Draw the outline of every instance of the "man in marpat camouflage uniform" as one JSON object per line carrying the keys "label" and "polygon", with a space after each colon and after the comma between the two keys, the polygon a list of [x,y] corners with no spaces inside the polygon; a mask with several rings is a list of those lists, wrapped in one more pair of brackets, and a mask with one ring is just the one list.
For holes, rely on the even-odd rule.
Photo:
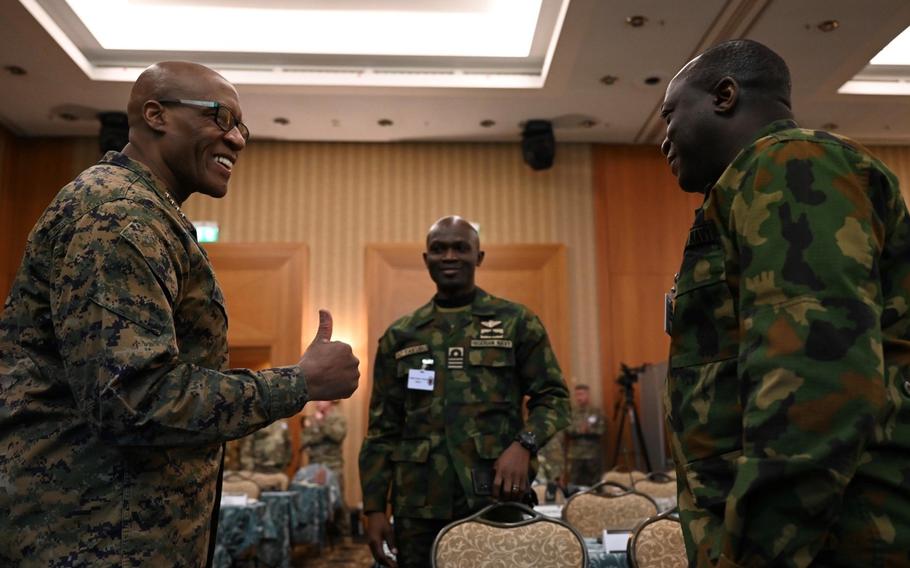
{"label": "man in marpat camouflage uniform", "polygon": [[227,363],[227,322],[222,293],[193,227],[178,207],[193,191],[221,198],[249,132],[242,123],[238,94],[232,85],[212,70],[192,63],[171,62],[154,65],[140,75],[128,100],[129,143],[122,152],[111,152],[61,190],[34,227],[0,322],[0,566],[203,566],[211,557],[224,443],[298,412],[307,401],[350,396],[358,381],[357,361],[347,345],[330,341],[331,317],[322,311],[319,334],[297,365],[260,371],[224,370]]}
{"label": "man in marpat camouflage uniform", "polygon": [[259,473],[284,473],[291,460],[291,444],[286,420],[279,420],[239,440],[239,461],[242,470],[252,471]]}
{"label": "man in marpat camouflage uniform", "polygon": [[706,193],[687,240],[671,306],[671,359],[665,403],[679,482],[679,506],[690,563],[699,566],[910,566],[910,267],[910,219],[893,174],[857,142],[825,132],[799,129],[791,117],[789,72],[781,57],[757,42],[738,40],[717,45],[687,64],[669,84],[661,111],[668,124],[662,148],[683,190]]}
{"label": "man in marpat camouflage uniform", "polygon": [[[309,416],[303,417],[301,421],[301,449],[307,452],[310,465],[319,464],[331,470],[338,480],[339,502],[333,517],[333,525],[338,533],[343,536],[349,536],[351,531],[349,514],[345,500],[343,444],[347,431],[347,422],[343,414],[338,410],[337,401],[319,401],[314,406],[314,412]],[[322,477],[326,475],[321,471]]]}
{"label": "man in marpat camouflage uniform", "polygon": [[574,403],[572,409],[570,424],[566,431],[568,442],[569,482],[576,485],[592,486],[598,482],[603,472],[603,438],[606,427],[605,419],[600,409],[590,403],[590,387],[585,384],[577,384],[573,390]]}
{"label": "man in marpat camouflage uniform", "polygon": [[[380,340],[375,362],[368,434],[360,452],[360,471],[370,547],[375,558],[384,566],[427,567],[433,538],[447,524],[497,500],[518,500],[528,489],[529,474],[536,449],[568,423],[568,392],[542,323],[526,307],[495,297],[475,287],[475,269],[483,261],[478,232],[460,217],[446,217],[436,222],[428,233],[424,261],[438,291],[431,302],[392,324]],[[393,536],[386,512],[390,487],[395,524]],[[397,553],[397,563],[382,552],[383,540]],[[522,399],[527,394],[528,419],[522,422]]]}
{"label": "man in marpat camouflage uniform", "polygon": [[343,472],[343,458],[342,445],[347,433],[347,423],[344,416],[332,401],[319,401],[315,406],[315,410],[311,416],[303,417],[301,421],[301,449],[307,452],[309,457],[309,463],[313,464],[318,463],[331,469],[340,476]]}

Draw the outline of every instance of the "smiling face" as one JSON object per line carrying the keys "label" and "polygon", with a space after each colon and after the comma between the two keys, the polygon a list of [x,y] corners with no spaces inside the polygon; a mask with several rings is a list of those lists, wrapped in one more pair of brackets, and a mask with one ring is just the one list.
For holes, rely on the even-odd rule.
{"label": "smiling face", "polygon": [[478,234],[466,220],[456,217],[449,217],[436,222],[427,235],[427,249],[423,256],[425,264],[441,298],[452,298],[471,293],[475,287],[475,270],[482,262],[484,254],[480,249]]}
{"label": "smiling face", "polygon": [[[166,104],[164,112],[169,115],[169,131],[162,141],[162,156],[172,174],[175,194],[184,199],[195,192],[218,198],[226,196],[228,183],[239,154],[245,147],[245,141],[236,127],[226,132],[215,122],[216,109],[186,104]],[[237,92],[228,82],[219,76],[213,74],[200,77],[194,85],[192,95],[180,97],[197,100],[214,101],[229,109],[238,121],[243,119]]]}

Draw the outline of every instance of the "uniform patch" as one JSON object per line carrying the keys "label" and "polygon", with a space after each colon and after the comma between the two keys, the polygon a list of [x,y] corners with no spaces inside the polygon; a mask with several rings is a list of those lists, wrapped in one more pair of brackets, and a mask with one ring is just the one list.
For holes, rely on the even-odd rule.
{"label": "uniform patch", "polygon": [[512,340],[502,339],[475,339],[470,342],[471,347],[494,347],[510,349],[514,346]]}
{"label": "uniform patch", "polygon": [[423,344],[413,346],[397,351],[394,356],[396,360],[397,360],[410,355],[427,352],[430,350],[428,345]]}
{"label": "uniform patch", "polygon": [[447,353],[447,369],[464,369],[464,347],[449,347]]}
{"label": "uniform patch", "polygon": [[494,328],[501,324],[502,322],[498,320],[488,320],[484,321],[480,321],[481,325],[487,328]]}
{"label": "uniform patch", "polygon": [[493,329],[489,328],[482,328],[480,331],[480,339],[498,339],[504,337],[504,328],[497,328]]}

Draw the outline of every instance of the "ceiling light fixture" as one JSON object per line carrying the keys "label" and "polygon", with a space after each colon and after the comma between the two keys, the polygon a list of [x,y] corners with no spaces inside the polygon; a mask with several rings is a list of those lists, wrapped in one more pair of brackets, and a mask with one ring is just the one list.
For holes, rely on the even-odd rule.
{"label": "ceiling light fixture", "polygon": [[644,82],[645,84],[651,86],[656,85],[661,82],[661,78],[657,76],[650,76],[646,78],[645,77]]}
{"label": "ceiling light fixture", "polygon": [[823,32],[831,32],[837,30],[840,26],[840,22],[835,19],[831,19],[819,23],[817,26],[818,29]]}
{"label": "ceiling light fixture", "polygon": [[488,119],[484,119],[486,120],[483,120],[479,123],[481,127],[485,128],[489,128],[495,125],[496,124],[494,120]]}
{"label": "ceiling light fixture", "polygon": [[601,76],[600,81],[601,83],[609,86],[615,84],[619,79],[619,77],[611,75],[606,75],[602,77]]}
{"label": "ceiling light fixture", "polygon": [[648,18],[642,15],[634,15],[626,18],[625,21],[626,24],[634,28],[639,28],[644,26],[647,22]]}
{"label": "ceiling light fixture", "polygon": [[15,65],[8,65],[3,68],[10,74],[16,76],[23,76],[27,74],[27,71],[22,67]]}
{"label": "ceiling light fixture", "polygon": [[284,126],[284,125],[288,125],[290,122],[286,117],[276,117],[272,119],[274,123]]}
{"label": "ceiling light fixture", "polygon": [[[207,2],[184,3],[119,0],[65,0],[69,6],[104,49],[117,50],[148,50],[264,53],[482,57],[527,57],[531,49],[542,0],[488,0],[471,10],[393,9],[268,9],[255,7],[217,6]],[[125,22],[142,22],[142,26],[123,26]],[[244,33],[224,33],[241,29]]]}
{"label": "ceiling light fixture", "polygon": [[392,120],[385,118],[377,120],[377,124],[382,127],[389,127],[393,125],[394,124]]}

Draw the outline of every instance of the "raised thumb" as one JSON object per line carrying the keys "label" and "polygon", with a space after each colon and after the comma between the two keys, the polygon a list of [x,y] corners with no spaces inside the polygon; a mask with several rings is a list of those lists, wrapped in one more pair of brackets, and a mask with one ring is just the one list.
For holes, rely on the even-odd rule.
{"label": "raised thumb", "polygon": [[319,324],[316,335],[312,343],[322,342],[323,343],[327,343],[331,341],[333,330],[333,320],[330,311],[319,309]]}

